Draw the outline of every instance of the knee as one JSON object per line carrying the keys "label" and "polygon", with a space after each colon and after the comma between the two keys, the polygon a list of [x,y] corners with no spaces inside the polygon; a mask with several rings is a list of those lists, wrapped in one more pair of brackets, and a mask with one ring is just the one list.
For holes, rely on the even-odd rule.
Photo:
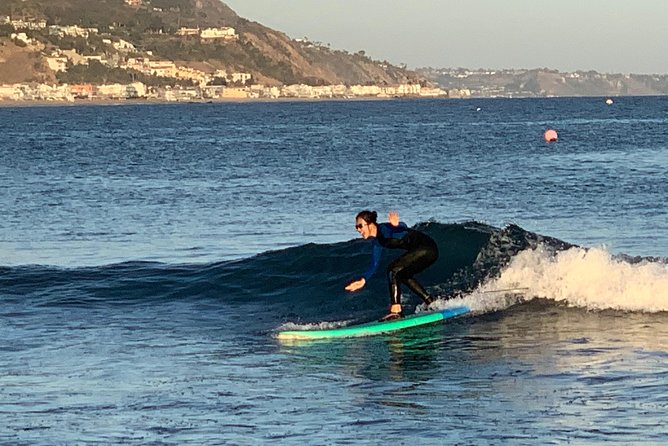
{"label": "knee", "polygon": [[401,267],[395,266],[390,266],[387,271],[388,279],[392,282],[401,282],[403,278],[403,274],[402,273],[403,269]]}

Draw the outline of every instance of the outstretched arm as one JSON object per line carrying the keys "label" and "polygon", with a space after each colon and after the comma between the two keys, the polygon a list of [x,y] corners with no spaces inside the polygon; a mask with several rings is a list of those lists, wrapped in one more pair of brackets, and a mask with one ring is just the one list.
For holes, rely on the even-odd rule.
{"label": "outstretched arm", "polygon": [[379,264],[382,251],[382,247],[375,239],[372,243],[372,258],[371,263],[368,269],[362,277],[349,283],[345,288],[345,290],[353,292],[358,290],[364,287],[369,278],[374,274],[377,269]]}

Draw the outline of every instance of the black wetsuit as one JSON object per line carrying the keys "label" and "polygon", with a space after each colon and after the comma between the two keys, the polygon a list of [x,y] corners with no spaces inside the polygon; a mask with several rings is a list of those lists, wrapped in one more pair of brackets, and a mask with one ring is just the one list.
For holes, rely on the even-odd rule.
{"label": "black wetsuit", "polygon": [[404,284],[426,303],[431,303],[432,299],[421,284],[413,276],[424,270],[435,262],[438,258],[438,248],[434,240],[424,233],[409,228],[402,221],[397,227],[387,223],[377,224],[377,235],[373,240],[373,249],[372,262],[364,277],[367,282],[377,270],[383,248],[407,250],[408,251],[396,259],[387,268],[391,305],[399,305],[401,301],[400,283]]}

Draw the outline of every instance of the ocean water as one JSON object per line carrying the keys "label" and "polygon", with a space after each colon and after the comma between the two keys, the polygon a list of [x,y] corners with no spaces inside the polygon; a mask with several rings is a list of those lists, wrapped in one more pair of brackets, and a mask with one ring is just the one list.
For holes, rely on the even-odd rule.
{"label": "ocean water", "polygon": [[[0,108],[0,445],[121,444],[127,445],[388,444],[666,444],[668,362],[668,97],[620,97],[609,107],[602,98],[348,101]],[[356,238],[354,215],[364,208],[399,212],[403,221],[430,234],[439,244],[441,259],[420,277],[437,297],[436,308],[466,304],[473,313],[446,323],[385,336],[311,343],[283,344],[274,337],[280,329],[334,326],[372,320],[385,313],[388,303],[384,274],[378,273],[363,290],[349,295],[342,287],[365,270],[370,257],[369,243]],[[404,293],[406,311],[423,311],[414,295]],[[547,144],[541,137],[548,127],[558,130],[559,141]],[[397,253],[387,252],[382,260],[386,265]]]}

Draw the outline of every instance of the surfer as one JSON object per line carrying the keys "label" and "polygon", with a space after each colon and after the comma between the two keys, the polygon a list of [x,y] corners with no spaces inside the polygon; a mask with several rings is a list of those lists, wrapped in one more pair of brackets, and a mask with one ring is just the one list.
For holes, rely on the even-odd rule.
{"label": "surfer", "polygon": [[389,223],[377,223],[377,212],[365,210],[357,214],[355,228],[364,239],[372,238],[372,259],[371,264],[362,278],[353,281],[344,288],[348,291],[355,291],[362,288],[377,270],[383,248],[406,250],[406,252],[392,262],[387,269],[390,298],[390,312],[380,320],[387,321],[402,317],[401,294],[400,284],[404,284],[428,305],[432,303],[433,299],[424,288],[413,276],[431,266],[438,258],[438,248],[434,240],[424,233],[408,228],[406,224],[400,221],[398,213],[392,211],[388,215]]}

